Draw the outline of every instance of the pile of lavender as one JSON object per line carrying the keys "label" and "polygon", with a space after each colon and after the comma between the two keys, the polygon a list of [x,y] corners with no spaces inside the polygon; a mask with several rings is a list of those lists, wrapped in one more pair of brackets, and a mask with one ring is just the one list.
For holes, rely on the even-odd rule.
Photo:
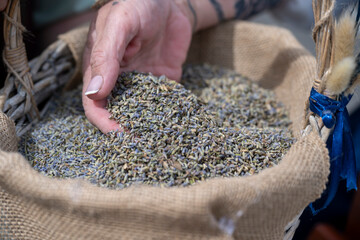
{"label": "pile of lavender", "polygon": [[185,67],[181,84],[168,80],[163,76],[159,78],[148,74],[134,72],[121,74],[115,87],[108,100],[107,108],[113,119],[127,130],[122,132],[112,132],[106,135],[90,124],[86,118],[82,106],[80,88],[65,93],[51,102],[48,113],[45,118],[23,137],[20,143],[20,150],[34,168],[45,175],[60,178],[84,178],[97,185],[112,188],[123,188],[135,184],[146,184],[162,186],[186,186],[209,178],[242,176],[253,174],[278,163],[294,141],[289,128],[290,122],[282,105],[276,101],[274,94],[267,90],[261,88],[251,81],[232,71],[206,65]]}

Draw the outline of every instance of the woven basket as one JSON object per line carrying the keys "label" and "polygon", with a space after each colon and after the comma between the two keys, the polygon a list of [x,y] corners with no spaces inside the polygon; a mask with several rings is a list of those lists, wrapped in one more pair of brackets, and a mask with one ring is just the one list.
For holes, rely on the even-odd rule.
{"label": "woven basket", "polygon": [[293,121],[293,131],[298,140],[278,166],[263,171],[255,176],[226,179],[214,179],[186,188],[161,189],[147,186],[130,188],[118,191],[99,188],[79,180],[60,180],[47,178],[34,171],[20,154],[8,152],[15,151],[13,123],[15,123],[17,136],[24,134],[46,111],[46,102],[54,91],[59,91],[65,84],[71,86],[77,83],[82,49],[87,29],[76,30],[62,36],[38,57],[28,63],[22,37],[24,29],[21,24],[19,0],[9,1],[5,23],[5,48],[4,59],[9,71],[4,88],[0,90],[0,108],[5,114],[0,113],[0,129],[3,133],[6,144],[0,148],[0,203],[3,216],[0,220],[0,233],[4,238],[57,239],[114,239],[120,236],[125,239],[281,239],[291,239],[299,222],[299,216],[305,207],[320,196],[325,187],[329,170],[328,152],[321,138],[316,120],[304,121],[304,107],[315,76],[315,60],[296,40],[287,30],[243,22],[230,22],[194,35],[187,62],[196,63],[205,62],[237,70],[267,88],[274,90],[279,99],[289,107],[290,117]]}
{"label": "woven basket", "polygon": [[5,46],[3,56],[3,60],[7,67],[9,73],[5,81],[5,85],[0,91],[0,109],[15,122],[17,135],[21,136],[31,127],[31,123],[36,123],[46,110],[46,106],[43,111],[39,112],[38,106],[43,104],[51,96],[53,92],[58,90],[66,84],[75,71],[75,62],[71,53],[66,43],[62,40],[57,41],[50,46],[38,57],[29,62],[28,61],[22,35],[25,30],[21,24],[20,1],[9,1],[5,16],[4,27],[4,32]]}

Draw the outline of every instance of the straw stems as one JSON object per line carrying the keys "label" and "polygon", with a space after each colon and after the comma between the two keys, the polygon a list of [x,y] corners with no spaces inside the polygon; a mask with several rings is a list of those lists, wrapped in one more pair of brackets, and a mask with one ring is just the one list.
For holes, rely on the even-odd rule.
{"label": "straw stems", "polygon": [[[315,48],[316,53],[317,67],[316,75],[313,84],[314,89],[318,92],[332,98],[336,96],[332,96],[326,90],[326,81],[330,74],[332,66],[334,62],[334,42],[333,38],[334,34],[334,25],[333,16],[332,16],[335,4],[335,0],[313,0],[313,9],[315,26],[314,26],[312,34],[315,44],[316,50]],[[311,112],[309,108],[310,105],[309,100],[306,103],[305,110],[306,112],[304,129],[307,129],[308,125],[311,125],[314,129],[314,118],[317,122],[315,131],[317,128],[323,140],[326,141],[330,130],[324,127],[322,120]],[[309,121],[309,119],[313,119],[313,121]]]}
{"label": "straw stems", "polygon": [[333,18],[332,13],[334,8],[335,0],[314,0],[313,5],[315,24],[313,31],[313,38],[316,44],[317,71],[317,76],[314,82],[314,87],[318,92],[326,95],[329,97],[334,97],[329,95],[325,90],[325,83],[330,73],[332,66],[334,62],[334,40],[333,42],[334,29]]}

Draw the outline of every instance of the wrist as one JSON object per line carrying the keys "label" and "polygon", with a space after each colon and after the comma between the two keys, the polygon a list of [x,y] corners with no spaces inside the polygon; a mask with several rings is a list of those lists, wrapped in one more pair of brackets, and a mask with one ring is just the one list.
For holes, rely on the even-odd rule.
{"label": "wrist", "polygon": [[183,12],[188,18],[193,27],[193,33],[198,31],[215,25],[222,21],[234,18],[235,12],[234,5],[235,7],[236,0],[218,0],[214,1],[204,0],[175,0],[175,2]]}
{"label": "wrist", "polygon": [[196,11],[194,7],[194,2],[197,0],[174,0],[175,3],[179,9],[186,17],[189,21],[192,27],[192,32],[196,32],[197,30],[198,21]]}
{"label": "wrist", "polygon": [[112,0],[96,0],[93,6],[91,7],[94,9],[99,9],[106,4]]}

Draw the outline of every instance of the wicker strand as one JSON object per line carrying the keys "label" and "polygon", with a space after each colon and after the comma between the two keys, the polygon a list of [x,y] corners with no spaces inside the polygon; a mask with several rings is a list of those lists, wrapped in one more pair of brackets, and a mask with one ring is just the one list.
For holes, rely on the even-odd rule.
{"label": "wicker strand", "polygon": [[[20,47],[12,49],[10,49],[6,47],[4,50],[3,55],[3,59],[5,59],[4,63],[5,63],[7,67],[12,67],[18,73],[22,79],[25,75],[30,69],[27,63],[27,59],[22,57],[18,57],[21,56],[26,55],[25,45],[21,45]],[[31,83],[25,83],[24,81],[23,85],[31,85]],[[20,78],[19,81],[21,81]]]}
{"label": "wicker strand", "polygon": [[324,87],[329,71],[331,71],[330,60],[331,56],[333,27],[332,19],[332,15],[335,5],[335,0],[317,0],[318,4],[314,4],[319,10],[314,12],[319,15],[315,18],[319,19],[315,24],[313,31],[313,37],[316,44],[316,48],[317,60],[318,69],[317,76],[314,81],[314,87],[318,92],[323,93]]}
{"label": "wicker strand", "polygon": [[[24,92],[25,98],[21,108],[23,111],[23,115],[27,114],[32,120],[40,117],[36,102],[33,95],[33,84],[28,63],[25,46],[23,42],[22,35],[26,30],[24,26],[21,23],[20,4],[19,0],[12,0],[14,1],[9,1],[5,12],[4,27],[5,46],[2,57],[8,71],[8,79],[14,76],[16,80],[14,83],[19,93]],[[2,98],[9,98],[10,91],[2,91]],[[2,107],[7,104],[1,103]],[[18,119],[13,119],[14,121]]]}
{"label": "wicker strand", "polygon": [[10,73],[8,74],[11,74],[15,76],[17,80],[21,83],[22,86],[25,90],[27,94],[26,98],[26,102],[24,110],[27,112],[30,111],[30,108],[33,107],[38,118],[40,117],[39,112],[36,106],[37,106],[34,98],[32,92],[32,84],[30,85],[24,78],[24,76],[29,74],[29,66],[25,69],[20,69],[24,67],[21,67],[19,70],[21,71],[17,71],[7,59],[3,53],[3,61],[7,67]]}
{"label": "wicker strand", "polygon": [[20,23],[11,18],[6,12],[3,12],[3,14],[7,21],[11,22],[10,23],[17,28],[18,28],[19,31],[23,32],[27,32],[26,28]]}
{"label": "wicker strand", "polygon": [[316,22],[314,27],[312,31],[312,37],[315,42],[317,42],[317,35],[319,31],[320,31],[323,26],[329,22],[332,15],[332,13],[334,9],[335,5],[335,1],[332,1],[330,8],[329,8],[321,18],[320,20]]}

